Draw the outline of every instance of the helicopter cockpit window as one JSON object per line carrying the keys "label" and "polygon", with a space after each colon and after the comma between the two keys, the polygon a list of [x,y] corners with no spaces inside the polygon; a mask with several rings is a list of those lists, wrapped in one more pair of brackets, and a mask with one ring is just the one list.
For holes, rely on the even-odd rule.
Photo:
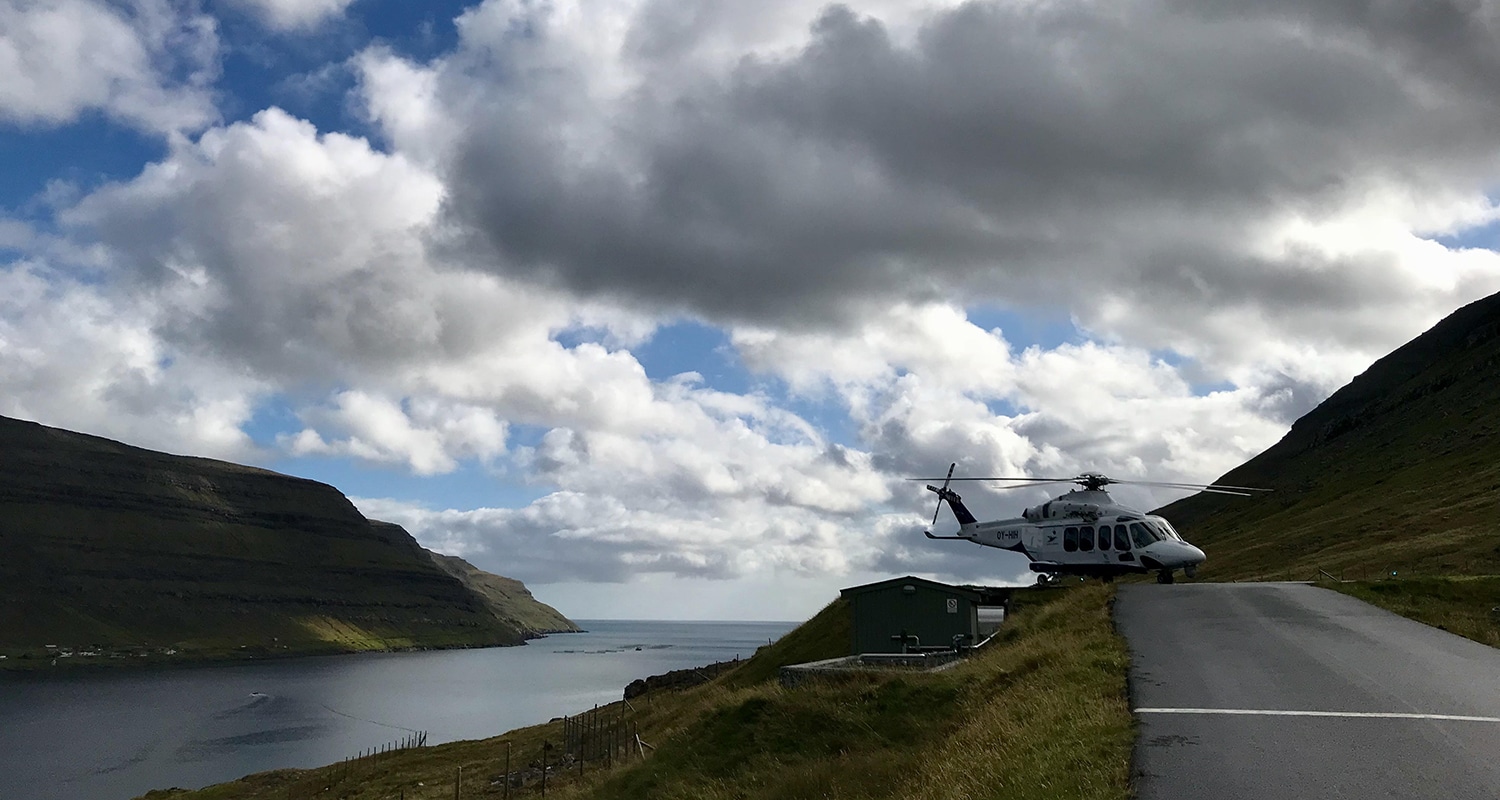
{"label": "helicopter cockpit window", "polygon": [[1137,548],[1144,548],[1154,543],[1159,535],[1140,522],[1134,522],[1129,525],[1131,536]]}
{"label": "helicopter cockpit window", "polygon": [[1091,526],[1082,526],[1079,531],[1079,550],[1088,552],[1094,550],[1094,528]]}
{"label": "helicopter cockpit window", "polygon": [[1115,549],[1121,551],[1125,551],[1130,549],[1130,541],[1127,526],[1123,524],[1118,524],[1114,526],[1114,535]]}
{"label": "helicopter cockpit window", "polygon": [[1065,552],[1074,552],[1078,550],[1078,529],[1075,527],[1067,527],[1064,531],[1064,539],[1063,544]]}
{"label": "helicopter cockpit window", "polygon": [[1159,526],[1172,538],[1179,541],[1184,541],[1181,536],[1170,523],[1163,519],[1157,521]]}
{"label": "helicopter cockpit window", "polygon": [[1161,520],[1149,520],[1148,523],[1157,535],[1158,540],[1178,539],[1179,538],[1172,529]]}

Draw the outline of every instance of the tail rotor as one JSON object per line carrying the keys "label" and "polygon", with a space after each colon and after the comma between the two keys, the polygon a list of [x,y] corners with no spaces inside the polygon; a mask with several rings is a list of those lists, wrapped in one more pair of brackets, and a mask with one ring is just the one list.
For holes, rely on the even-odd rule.
{"label": "tail rotor", "polygon": [[[956,461],[950,465],[950,467],[941,488],[930,485],[926,485],[926,489],[935,493],[938,495],[938,501],[934,512],[934,516],[930,527],[935,527],[939,515],[944,501],[947,499],[948,487],[956,466]],[[924,532],[929,538],[935,538],[930,530]]]}

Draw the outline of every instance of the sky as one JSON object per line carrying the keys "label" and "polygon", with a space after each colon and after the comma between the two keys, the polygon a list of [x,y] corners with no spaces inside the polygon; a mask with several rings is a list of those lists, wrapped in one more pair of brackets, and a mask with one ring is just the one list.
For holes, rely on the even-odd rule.
{"label": "sky", "polygon": [[[910,475],[1064,475],[1095,470],[1122,479],[1207,483],[1278,441],[1292,422],[1379,358],[1461,306],[1500,290],[1500,4],[1489,2],[1082,0],[811,2],[807,0],[487,0],[477,3],[381,0],[0,0],[0,413],[173,452],[245,462],[334,484],[368,516],[402,524],[423,544],[523,582],[574,619],[805,619],[847,587],[900,574],[994,584],[1030,581],[1020,555],[923,538],[935,501]],[[1050,492],[967,484],[963,494],[980,518],[1012,516]],[[1116,499],[1148,509],[1181,495],[1122,487]]]}

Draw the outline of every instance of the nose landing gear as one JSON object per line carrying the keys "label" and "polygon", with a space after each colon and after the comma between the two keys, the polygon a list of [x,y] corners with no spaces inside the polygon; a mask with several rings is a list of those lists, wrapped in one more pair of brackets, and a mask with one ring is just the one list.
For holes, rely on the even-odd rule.
{"label": "nose landing gear", "polygon": [[1164,569],[1157,572],[1157,584],[1174,584],[1173,571],[1168,569]]}

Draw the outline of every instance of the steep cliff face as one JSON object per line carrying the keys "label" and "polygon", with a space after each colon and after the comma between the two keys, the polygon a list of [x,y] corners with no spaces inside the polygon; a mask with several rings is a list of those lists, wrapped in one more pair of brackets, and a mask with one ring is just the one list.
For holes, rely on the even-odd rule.
{"label": "steep cliff face", "polygon": [[1500,570],[1500,294],[1468,305],[1375,364],[1294,424],[1282,441],[1219,479],[1220,483],[1271,488],[1273,493],[1248,499],[1198,494],[1161,509],[1189,539],[1204,546],[1209,556],[1204,573],[1212,577],[1274,577],[1294,568],[1303,579],[1318,568],[1358,577],[1383,572],[1495,573]]}
{"label": "steep cliff face", "polygon": [[521,581],[480,570],[462,558],[429,552],[434,562],[484,599],[491,610],[499,619],[532,635],[541,635],[551,633],[580,632],[580,628],[552,607],[537,600]]}
{"label": "steep cliff face", "polygon": [[485,600],[443,569],[399,526],[367,521],[339,491],[325,484],[225,462],[169,455],[28,422],[0,418],[0,653],[30,654],[48,644],[112,654],[176,650],[180,656],[352,651],[398,647],[473,646],[521,643],[528,632],[494,615]]}

